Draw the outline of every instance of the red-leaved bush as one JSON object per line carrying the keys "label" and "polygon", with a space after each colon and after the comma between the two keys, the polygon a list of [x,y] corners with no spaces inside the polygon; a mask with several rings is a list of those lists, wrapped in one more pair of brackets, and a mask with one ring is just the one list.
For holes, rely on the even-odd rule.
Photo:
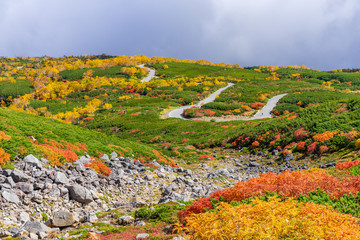
{"label": "red-leaved bush", "polygon": [[356,166],[360,164],[360,160],[354,160],[356,161],[344,162],[340,162],[336,164],[336,169],[340,170],[344,169],[348,169],[352,167],[352,166]]}
{"label": "red-leaved bush", "polygon": [[341,180],[322,169],[311,169],[307,171],[294,171],[292,172],[286,171],[280,174],[272,173],[261,174],[259,178],[253,178],[246,182],[238,182],[234,187],[221,190],[211,194],[210,197],[200,199],[187,207],[185,210],[179,212],[178,214],[180,221],[184,222],[189,215],[193,213],[198,213],[205,212],[205,209],[211,209],[212,207],[209,199],[218,199],[221,195],[227,202],[240,201],[253,197],[265,195],[267,191],[275,192],[285,197],[297,197],[301,194],[306,194],[319,188],[328,193],[330,197],[336,199],[345,194],[353,193],[354,194],[360,190],[360,177],[348,176]]}

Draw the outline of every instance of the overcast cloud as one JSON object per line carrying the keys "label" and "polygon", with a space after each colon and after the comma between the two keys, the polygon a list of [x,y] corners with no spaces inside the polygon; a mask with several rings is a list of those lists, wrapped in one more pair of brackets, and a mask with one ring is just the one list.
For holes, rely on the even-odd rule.
{"label": "overcast cloud", "polygon": [[360,1],[355,0],[202,0],[54,0],[0,0],[0,56],[63,56],[87,54],[131,55],[140,54],[150,56],[164,56],[185,59],[205,59],[215,62],[237,63],[243,66],[262,65],[304,65],[317,69],[350,68],[358,68],[360,51]]}

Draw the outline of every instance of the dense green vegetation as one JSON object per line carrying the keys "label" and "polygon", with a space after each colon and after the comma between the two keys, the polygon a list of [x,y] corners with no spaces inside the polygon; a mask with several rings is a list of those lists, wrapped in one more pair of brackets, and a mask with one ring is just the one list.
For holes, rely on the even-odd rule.
{"label": "dense green vegetation", "polygon": [[102,76],[113,77],[123,77],[128,78],[129,76],[125,74],[121,73],[122,66],[112,66],[114,67],[104,68],[106,69],[98,68],[89,68],[91,69],[85,68],[74,70],[68,70],[62,71],[59,73],[62,78],[68,80],[77,80],[82,78],[84,73],[90,70],[94,71],[93,76],[104,77]]}
{"label": "dense green vegetation", "polygon": [[6,98],[10,97],[15,98],[15,97],[30,93],[34,90],[33,89],[31,83],[25,80],[16,80],[16,82],[15,83],[11,83],[8,81],[0,81],[0,97]]}

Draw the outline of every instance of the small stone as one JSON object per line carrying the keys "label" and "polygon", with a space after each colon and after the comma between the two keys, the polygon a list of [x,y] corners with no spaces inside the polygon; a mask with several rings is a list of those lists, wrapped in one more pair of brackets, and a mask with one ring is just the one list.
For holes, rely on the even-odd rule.
{"label": "small stone", "polygon": [[33,222],[27,221],[23,226],[22,228],[27,231],[30,232],[36,233],[41,232],[51,232],[52,230],[52,229],[48,227],[44,224],[39,222]]}
{"label": "small stone", "polygon": [[26,194],[33,192],[34,190],[33,184],[23,183],[17,183],[20,185],[18,186],[20,190],[24,192]]}
{"label": "small stone", "polygon": [[30,216],[29,214],[25,212],[21,212],[19,215],[19,221],[22,223],[26,223],[24,222],[30,221]]}
{"label": "small stone", "polygon": [[81,203],[87,204],[93,201],[92,195],[90,191],[85,188],[81,186],[76,184],[77,185],[74,185],[67,187],[69,191],[70,198]]}
{"label": "small stone", "polygon": [[7,201],[12,203],[16,203],[16,204],[20,202],[19,198],[18,197],[15,192],[14,192],[10,190],[6,190],[2,192],[2,197]]}
{"label": "small stone", "polygon": [[145,222],[141,220],[142,221],[139,221],[135,222],[134,226],[143,226],[147,224]]}
{"label": "small stone", "polygon": [[255,162],[250,162],[249,165],[249,167],[258,167],[261,165],[259,163]]}
{"label": "small stone", "polygon": [[31,178],[31,177],[27,175],[23,172],[17,169],[14,169],[11,173],[10,175],[14,181],[15,182],[25,182]]}
{"label": "small stone", "polygon": [[126,215],[124,216],[123,216],[118,219],[119,225],[129,225],[135,222],[134,221],[135,219],[133,217]]}
{"label": "small stone", "polygon": [[88,222],[92,223],[96,223],[98,219],[95,213],[96,212],[93,212],[89,214]]}
{"label": "small stone", "polygon": [[26,163],[30,165],[34,166],[38,168],[41,168],[42,167],[42,163],[35,157],[31,154],[29,155],[28,155],[22,160]]}
{"label": "small stone", "polygon": [[69,184],[69,180],[64,173],[60,172],[56,172],[55,174],[55,178],[54,182],[58,184],[61,184],[66,185],[64,184]]}
{"label": "small stone", "polygon": [[136,239],[148,239],[149,235],[150,234],[144,233],[140,233],[142,234],[138,234],[136,237]]}
{"label": "small stone", "polygon": [[55,227],[64,227],[71,226],[75,223],[74,216],[72,213],[61,211],[57,211],[59,212],[55,212],[52,219],[52,225]]}
{"label": "small stone", "polygon": [[35,240],[39,239],[37,234],[33,233],[30,233],[29,235],[30,239]]}
{"label": "small stone", "polygon": [[109,161],[110,160],[108,155],[106,154],[104,154],[99,158],[106,161]]}
{"label": "small stone", "polygon": [[289,153],[289,155],[288,153],[285,157],[285,161],[287,161],[294,160],[294,156],[293,155]]}

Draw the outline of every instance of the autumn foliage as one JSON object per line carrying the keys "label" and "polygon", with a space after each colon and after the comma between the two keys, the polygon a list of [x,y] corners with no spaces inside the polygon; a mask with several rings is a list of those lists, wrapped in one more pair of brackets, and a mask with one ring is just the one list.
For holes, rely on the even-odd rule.
{"label": "autumn foliage", "polygon": [[111,169],[105,165],[102,161],[98,160],[90,160],[90,163],[88,164],[84,164],[85,167],[89,167],[93,169],[98,173],[103,175],[108,176],[111,174]]}
{"label": "autumn foliage", "polygon": [[297,197],[301,194],[306,194],[319,188],[328,193],[330,197],[336,199],[345,194],[354,193],[354,194],[360,191],[360,177],[347,177],[346,180],[341,180],[321,169],[312,169],[307,171],[294,171],[292,172],[286,171],[280,174],[272,173],[261,174],[259,178],[253,178],[246,182],[239,182],[233,187],[218,191],[213,193],[208,197],[200,199],[179,213],[180,220],[183,221],[193,213],[200,213],[205,212],[205,209],[212,209],[210,199],[219,199],[221,195],[227,202],[240,201],[250,198],[264,195],[268,192],[276,192],[282,196],[291,197]]}
{"label": "autumn foliage", "polygon": [[6,162],[10,161],[10,154],[6,153],[1,147],[0,149],[0,166],[5,164]]}
{"label": "autumn foliage", "polygon": [[257,199],[253,199],[252,204],[244,204],[234,207],[226,203],[220,203],[220,205],[215,211],[198,214],[193,215],[187,219],[187,225],[183,228],[189,236],[189,239],[359,239],[360,235],[360,227],[358,224],[358,219],[352,216],[340,213],[330,207],[322,206],[312,203],[301,203],[290,199],[282,202],[274,196],[268,202]]}

